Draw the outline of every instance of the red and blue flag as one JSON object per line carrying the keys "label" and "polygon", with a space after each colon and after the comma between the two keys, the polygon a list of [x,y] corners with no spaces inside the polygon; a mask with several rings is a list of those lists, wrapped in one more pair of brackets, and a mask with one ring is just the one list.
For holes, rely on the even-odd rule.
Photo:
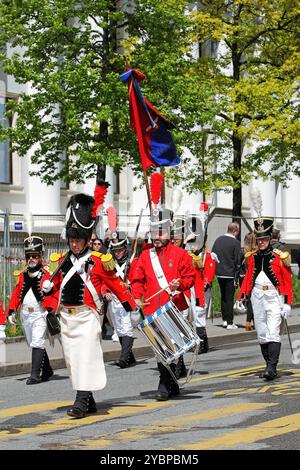
{"label": "red and blue flag", "polygon": [[176,148],[169,129],[174,128],[174,124],[164,117],[159,112],[148,100],[143,97],[138,83],[143,80],[146,76],[136,69],[131,69],[123,73],[120,77],[123,82],[128,84],[128,88],[130,107],[130,120],[132,129],[137,135],[142,166],[143,171],[150,167],[174,166],[180,163],[180,159],[176,152]]}

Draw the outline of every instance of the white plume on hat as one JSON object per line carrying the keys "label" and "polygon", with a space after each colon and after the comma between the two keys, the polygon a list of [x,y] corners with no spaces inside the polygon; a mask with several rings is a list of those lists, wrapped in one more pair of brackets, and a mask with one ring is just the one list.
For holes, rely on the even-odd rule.
{"label": "white plume on hat", "polygon": [[255,186],[251,189],[250,195],[253,206],[254,209],[257,214],[258,217],[261,217],[262,213],[262,207],[263,205],[261,191]]}
{"label": "white plume on hat", "polygon": [[27,211],[24,217],[27,230],[29,237],[31,237],[33,230],[34,222],[32,213],[29,211]]}

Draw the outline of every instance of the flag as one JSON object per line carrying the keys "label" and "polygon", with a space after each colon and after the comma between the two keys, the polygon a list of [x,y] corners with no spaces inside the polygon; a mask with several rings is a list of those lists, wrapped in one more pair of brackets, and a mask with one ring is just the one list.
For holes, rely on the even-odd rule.
{"label": "flag", "polygon": [[143,171],[150,167],[170,166],[174,166],[180,163],[180,159],[176,152],[176,148],[169,129],[176,127],[170,121],[160,114],[158,110],[146,99],[142,95],[139,85],[140,81],[144,80],[145,76],[139,71],[135,69],[131,69],[123,73],[120,77],[123,82],[128,84],[128,88],[130,107],[130,118],[132,130],[136,133],[139,145],[139,149]]}

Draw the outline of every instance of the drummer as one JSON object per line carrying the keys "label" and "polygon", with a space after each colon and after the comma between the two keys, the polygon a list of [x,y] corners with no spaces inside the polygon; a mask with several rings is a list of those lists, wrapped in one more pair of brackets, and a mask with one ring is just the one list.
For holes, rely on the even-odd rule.
{"label": "drummer", "polygon": [[[138,306],[143,306],[144,314],[147,316],[155,312],[162,306],[171,300],[181,312],[186,310],[188,306],[183,292],[193,287],[195,276],[191,258],[185,250],[170,243],[170,235],[172,227],[173,212],[168,209],[158,209],[156,213],[152,213],[150,221],[151,236],[154,247],[143,251],[138,261],[131,280],[132,294],[135,299]],[[177,382],[173,378],[169,371],[163,364],[159,362],[158,366],[160,377],[157,393],[155,397],[159,401],[164,401],[171,397],[179,394],[179,387]],[[171,371],[175,371],[176,364],[171,363]]]}

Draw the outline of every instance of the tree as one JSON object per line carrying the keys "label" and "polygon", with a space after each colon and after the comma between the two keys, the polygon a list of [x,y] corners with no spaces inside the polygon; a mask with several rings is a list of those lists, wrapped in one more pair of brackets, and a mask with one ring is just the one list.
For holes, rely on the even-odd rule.
{"label": "tree", "polygon": [[[23,157],[31,150],[33,163],[38,165],[38,173],[43,181],[51,185],[57,178],[79,182],[94,174],[97,164],[99,177],[104,163],[118,169],[128,163],[135,169],[139,169],[139,160],[135,138],[129,124],[127,88],[121,83],[119,76],[127,65],[140,67],[149,77],[149,94],[156,106],[163,105],[162,111],[170,111],[167,84],[178,71],[177,67],[183,52],[186,34],[183,12],[187,2],[182,0],[150,1],[87,0],[15,0],[11,2],[0,0],[0,42],[2,53],[0,58],[5,72],[14,76],[19,83],[31,83],[32,94],[22,94],[17,101],[11,100],[8,106],[8,116],[17,113],[17,127],[2,131],[2,139],[9,138],[14,150]],[[145,36],[156,36],[158,43],[152,47],[146,70],[142,59],[131,62],[129,42],[126,38],[135,29],[135,36],[130,41],[142,42]],[[164,62],[157,64],[159,35],[163,40]],[[166,80],[166,73],[161,73],[167,66],[170,77]],[[10,46],[11,54],[7,53],[6,44]],[[135,27],[141,20],[142,28]],[[124,54],[125,45],[130,53]]]}
{"label": "tree", "polygon": [[[175,171],[175,178],[187,180],[187,190],[201,189],[208,192],[214,189],[233,189],[233,217],[241,215],[242,203],[242,185],[257,177],[271,177],[286,183],[289,175],[296,174],[300,175],[299,142],[299,109],[297,102],[299,95],[299,3],[293,0],[203,0],[197,9],[190,14],[195,24],[190,36],[192,43],[199,43],[199,59],[190,62],[189,82],[195,86],[187,86],[185,99],[182,103],[182,112],[193,126],[186,136],[186,144],[198,158],[199,165],[192,168],[185,167]],[[257,150],[251,146],[255,141],[257,145]],[[204,100],[204,90],[208,93]],[[201,144],[207,140],[207,146]]]}

